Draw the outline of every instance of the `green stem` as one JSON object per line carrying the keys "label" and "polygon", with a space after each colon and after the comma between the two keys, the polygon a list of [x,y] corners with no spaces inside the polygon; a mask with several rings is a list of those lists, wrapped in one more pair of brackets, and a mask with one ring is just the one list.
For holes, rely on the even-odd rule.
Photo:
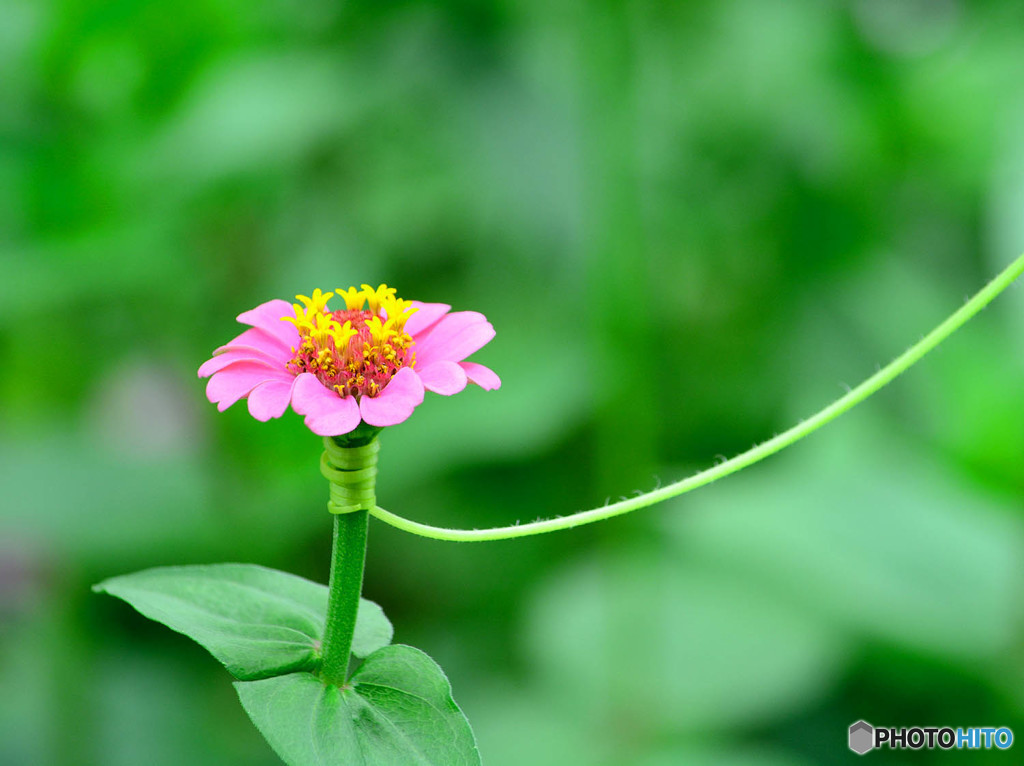
{"label": "green stem", "polygon": [[662,488],[599,508],[580,512],[567,516],[524,524],[481,530],[449,529],[423,524],[407,519],[376,506],[370,511],[375,517],[399,529],[431,539],[469,542],[499,540],[529,536],[567,529],[603,520],[638,510],[696,489],[760,461],[807,436],[875,393],[917,362],[975,315],[1024,272],[1024,255],[1021,255],[964,305],[904,353],[849,392],[811,417],[769,440],[725,462]]}
{"label": "green stem", "polygon": [[347,682],[351,648],[362,587],[369,515],[367,509],[335,515],[327,616],[322,651],[321,677],[328,683],[340,686]]}
{"label": "green stem", "polygon": [[330,498],[327,508],[335,515],[327,611],[320,671],[321,679],[340,687],[347,682],[352,642],[355,630],[362,586],[366,551],[369,511],[376,506],[375,487],[377,456],[380,446],[375,437],[380,429],[362,425],[346,437],[324,437],[325,451],[321,460],[321,471],[330,484]]}

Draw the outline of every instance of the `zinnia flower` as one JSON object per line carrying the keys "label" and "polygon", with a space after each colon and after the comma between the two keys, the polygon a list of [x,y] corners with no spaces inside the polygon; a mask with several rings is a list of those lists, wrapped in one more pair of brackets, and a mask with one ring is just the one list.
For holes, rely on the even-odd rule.
{"label": "zinnia flower", "polygon": [[450,313],[450,305],[396,299],[394,289],[382,284],[376,289],[364,285],[336,291],[346,306],[331,311],[326,304],[335,293],[315,290],[311,297],[297,295],[298,304],[274,299],[238,316],[238,321],[251,327],[214,352],[214,356],[199,368],[199,377],[210,377],[206,395],[222,411],[246,397],[251,415],[262,422],[282,415],[288,406],[305,417],[305,423],[316,435],[333,436],[349,433],[363,421],[372,426],[390,426],[404,421],[423,400],[425,389],[448,396],[460,392],[470,381],[488,391],[500,387],[500,379],[490,368],[463,360],[495,337],[494,329],[482,314],[470,311]]}

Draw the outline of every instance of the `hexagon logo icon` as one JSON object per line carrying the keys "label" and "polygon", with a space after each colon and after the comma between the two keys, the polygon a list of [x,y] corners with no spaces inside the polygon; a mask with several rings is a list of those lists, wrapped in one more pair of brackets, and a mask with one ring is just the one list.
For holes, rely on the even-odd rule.
{"label": "hexagon logo icon", "polygon": [[849,727],[849,737],[848,744],[850,749],[859,755],[863,755],[873,749],[873,726],[865,721],[860,720]]}

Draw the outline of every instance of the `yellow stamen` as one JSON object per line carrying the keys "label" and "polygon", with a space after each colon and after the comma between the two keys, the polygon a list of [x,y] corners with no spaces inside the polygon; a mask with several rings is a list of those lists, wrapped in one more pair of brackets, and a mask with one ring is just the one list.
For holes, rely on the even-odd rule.
{"label": "yellow stamen", "polygon": [[410,316],[419,309],[411,305],[413,302],[389,296],[382,300],[382,305],[390,324],[396,331],[400,331]]}
{"label": "yellow stamen", "polygon": [[[326,345],[328,338],[334,339],[336,332],[342,328],[329,314],[317,313],[313,318],[313,329],[308,333],[316,342],[321,347]],[[303,329],[299,328],[301,333]]]}
{"label": "yellow stamen", "polygon": [[357,331],[353,328],[351,322],[346,320],[343,325],[338,326],[335,322],[337,328],[333,335],[334,344],[336,349],[343,351],[346,349],[351,338],[357,335]]}
{"label": "yellow stamen", "polygon": [[365,322],[367,328],[370,332],[375,345],[380,345],[387,341],[390,336],[395,334],[395,330],[391,327],[378,316],[373,316]]}
{"label": "yellow stamen", "polygon": [[361,310],[366,300],[366,294],[364,290],[351,287],[345,290],[337,287],[335,293],[345,301],[347,310]]}
{"label": "yellow stamen", "polygon": [[313,293],[312,297],[297,295],[296,298],[303,303],[306,308],[306,315],[309,316],[323,312],[329,299],[335,294],[332,292],[323,293],[320,289],[316,288]]}
{"label": "yellow stamen", "polygon": [[286,321],[292,323],[304,338],[313,330],[313,325],[305,309],[300,304],[292,304],[296,315],[295,317],[282,316],[282,321]]}
{"label": "yellow stamen", "polygon": [[368,283],[361,286],[366,296],[369,310],[376,316],[379,312],[380,307],[383,301],[389,298],[393,298],[396,292],[396,288],[389,288],[382,282],[375,291]]}

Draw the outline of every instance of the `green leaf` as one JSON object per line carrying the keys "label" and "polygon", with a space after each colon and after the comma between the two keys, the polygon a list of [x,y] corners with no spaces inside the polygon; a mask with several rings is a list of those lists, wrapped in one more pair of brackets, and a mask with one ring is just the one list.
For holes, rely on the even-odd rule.
{"label": "green leaf", "polygon": [[[240,680],[253,680],[314,668],[318,660],[327,605],[327,587],[294,575],[249,564],[220,564],[212,565],[157,568],[112,578],[94,586],[94,590],[123,599],[144,615],[194,639],[225,665],[229,672]],[[393,629],[378,604],[362,599],[359,608],[352,653],[364,658],[392,641]]]}
{"label": "green leaf", "polygon": [[329,686],[310,673],[297,673],[261,680],[234,684],[247,713],[280,757],[291,766],[350,766],[357,763],[378,766],[478,766],[481,761],[470,725],[452,698],[450,684],[440,667],[424,653],[410,646],[394,645],[381,648],[366,658],[345,687]]}
{"label": "green leaf", "polygon": [[[374,652],[390,644],[392,640],[394,631],[393,627],[380,606],[374,602],[361,598],[358,609],[356,625],[351,648],[352,654],[361,659],[366,658]],[[322,586],[324,590],[326,595],[326,587]]]}

